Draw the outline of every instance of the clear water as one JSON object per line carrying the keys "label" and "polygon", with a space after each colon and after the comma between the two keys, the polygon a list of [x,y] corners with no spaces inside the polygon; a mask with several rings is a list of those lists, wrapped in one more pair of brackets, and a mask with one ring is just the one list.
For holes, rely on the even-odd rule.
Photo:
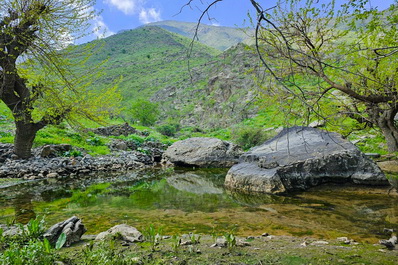
{"label": "clear water", "polygon": [[270,234],[319,237],[325,239],[346,236],[360,241],[375,242],[386,237],[382,232],[384,228],[398,228],[398,195],[387,196],[387,188],[372,188],[325,186],[310,191],[280,196],[261,194],[248,196],[224,190],[223,185],[226,170],[162,170],[158,170],[124,173],[113,175],[94,176],[76,179],[51,179],[13,184],[13,185],[0,184],[0,223],[9,223],[15,220],[23,223],[33,217],[45,215],[49,225],[62,221],[74,215],[81,217],[88,230],[87,234],[96,234],[117,224],[124,223],[143,229],[151,224],[162,228],[165,234],[182,234],[191,232],[213,234],[232,231],[237,235],[256,236],[266,232]]}

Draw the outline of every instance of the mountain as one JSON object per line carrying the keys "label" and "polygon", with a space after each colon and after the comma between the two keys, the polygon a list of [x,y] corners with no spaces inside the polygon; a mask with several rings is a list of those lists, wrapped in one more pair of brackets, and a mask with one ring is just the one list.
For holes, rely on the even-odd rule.
{"label": "mountain", "polygon": [[[124,99],[124,105],[127,110],[130,102],[137,99],[148,99],[158,103],[161,110],[161,122],[178,122],[185,126],[198,126],[202,128],[216,128],[225,127],[238,122],[255,114],[257,109],[251,107],[251,102],[255,99],[257,87],[251,74],[259,70],[256,53],[246,45],[238,44],[222,52],[213,48],[200,43],[196,43],[189,54],[191,39],[162,28],[152,25],[122,32],[104,39],[95,41],[89,44],[100,48],[92,50],[93,54],[86,63],[88,68],[92,68],[104,61],[103,68],[103,75],[93,82],[93,89],[110,86],[122,77],[119,83],[119,88]],[[86,46],[75,46],[75,54],[78,55]]]}
{"label": "mountain", "polygon": [[[250,28],[237,28],[218,26],[213,26],[202,24],[200,24],[199,28],[197,33],[198,41],[206,45],[222,51],[223,51],[239,43],[251,44],[254,34],[254,30]],[[147,24],[150,26],[157,26],[165,29],[171,32],[176,33],[189,38],[192,39],[197,27],[197,23],[188,22],[170,21],[163,21]]]}

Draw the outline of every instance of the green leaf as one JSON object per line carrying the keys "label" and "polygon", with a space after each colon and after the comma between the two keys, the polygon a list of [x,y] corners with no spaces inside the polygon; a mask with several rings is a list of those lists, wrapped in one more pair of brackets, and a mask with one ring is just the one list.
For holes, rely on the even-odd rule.
{"label": "green leaf", "polygon": [[50,253],[51,253],[51,245],[48,239],[46,238],[44,238],[43,243],[44,248],[45,252]]}
{"label": "green leaf", "polygon": [[61,233],[61,234],[58,239],[56,243],[55,248],[56,249],[58,250],[62,248],[66,242],[66,235],[65,233]]}

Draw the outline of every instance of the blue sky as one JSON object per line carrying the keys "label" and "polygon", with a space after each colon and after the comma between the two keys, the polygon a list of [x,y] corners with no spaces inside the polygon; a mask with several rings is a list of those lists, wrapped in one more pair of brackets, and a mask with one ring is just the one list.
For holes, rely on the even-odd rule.
{"label": "blue sky", "polygon": [[[181,9],[189,0],[97,0],[95,8],[102,11],[100,15],[93,24],[101,27],[105,32],[106,36],[116,33],[121,30],[128,29],[132,29],[147,23],[165,20],[175,20],[189,22],[197,22],[198,18],[201,13],[211,1],[207,0],[193,0],[191,6],[183,8],[180,14]],[[204,19],[204,24],[211,24],[221,26],[245,26],[244,21],[248,19],[247,15],[250,10],[254,15],[254,10],[249,0],[223,0],[211,9],[210,13],[212,20]],[[371,6],[383,9],[387,7],[396,0],[371,0]],[[264,8],[271,7],[277,0],[257,0]],[[347,2],[342,0],[337,0],[338,3]]]}

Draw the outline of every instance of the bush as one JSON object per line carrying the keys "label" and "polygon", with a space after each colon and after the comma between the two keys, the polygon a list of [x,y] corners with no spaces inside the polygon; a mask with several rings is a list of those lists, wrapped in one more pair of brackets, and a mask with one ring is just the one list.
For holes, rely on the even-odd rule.
{"label": "bush", "polygon": [[157,131],[163,135],[170,137],[176,136],[175,135],[176,133],[180,128],[179,124],[163,124],[165,125],[158,126],[156,129]]}
{"label": "bush", "polygon": [[245,150],[251,149],[250,148],[261,144],[267,140],[272,136],[261,128],[257,127],[239,127],[235,129],[234,128],[231,135],[232,139],[232,141],[239,145]]}
{"label": "bush", "polygon": [[142,125],[146,126],[150,126],[154,125],[157,120],[160,113],[158,107],[158,105],[147,100],[137,100],[132,103],[130,111],[132,118],[139,121]]}

